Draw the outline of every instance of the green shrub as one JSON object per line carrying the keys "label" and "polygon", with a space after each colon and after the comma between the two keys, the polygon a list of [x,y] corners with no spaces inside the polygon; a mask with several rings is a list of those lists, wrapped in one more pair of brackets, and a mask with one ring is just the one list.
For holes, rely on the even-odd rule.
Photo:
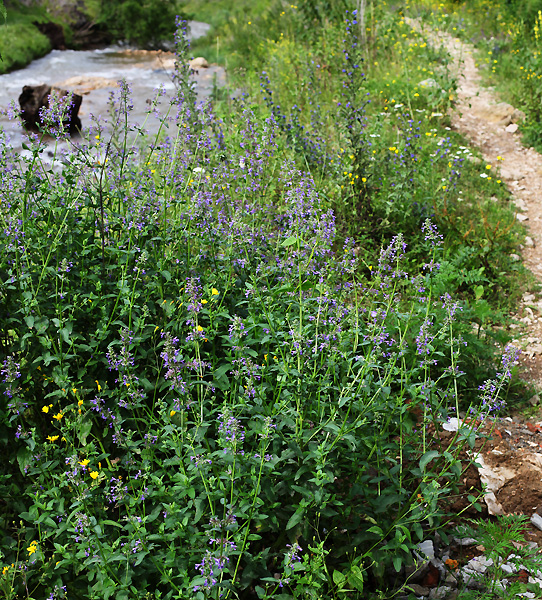
{"label": "green shrub", "polygon": [[180,2],[168,0],[107,0],[102,2],[97,24],[103,26],[115,39],[124,40],[143,46],[155,46],[165,40],[171,39],[175,29],[175,19],[180,13]]}
{"label": "green shrub", "polygon": [[48,38],[44,35],[33,25],[25,23],[20,23],[10,24],[9,23],[0,25],[0,53],[1,57],[0,66],[0,73],[4,73],[14,69],[23,67],[33,60],[42,56],[51,50],[51,46]]}

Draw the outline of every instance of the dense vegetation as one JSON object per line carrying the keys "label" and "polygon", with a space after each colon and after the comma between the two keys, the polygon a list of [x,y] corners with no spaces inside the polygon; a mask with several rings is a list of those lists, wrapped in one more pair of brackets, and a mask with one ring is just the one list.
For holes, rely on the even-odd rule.
{"label": "dense vegetation", "polygon": [[[362,598],[393,595],[403,565],[412,563],[412,546],[446,522],[449,495],[456,493],[467,463],[459,460],[475,442],[478,422],[503,407],[517,354],[499,324],[521,293],[522,267],[510,258],[523,237],[497,166],[484,164],[450,127],[447,112],[454,103],[455,81],[448,68],[449,58],[408,27],[401,10],[369,2],[362,17],[348,0],[311,0],[298,6],[279,2],[259,3],[253,14],[231,13],[216,3],[216,29],[230,57],[232,82],[244,92],[237,101],[217,89],[213,105],[197,105],[186,67],[190,51],[180,26],[177,32],[177,92],[170,103],[159,90],[148,115],[162,124],[154,138],[130,123],[130,90],[123,82],[107,119],[97,119],[80,141],[68,141],[61,125],[65,106],[57,105],[48,112],[48,129],[59,141],[50,160],[41,136],[29,136],[25,155],[2,140],[0,279],[2,404],[0,442],[7,458],[0,467],[0,590],[4,598]],[[449,418],[471,416],[445,446],[431,437]]]}

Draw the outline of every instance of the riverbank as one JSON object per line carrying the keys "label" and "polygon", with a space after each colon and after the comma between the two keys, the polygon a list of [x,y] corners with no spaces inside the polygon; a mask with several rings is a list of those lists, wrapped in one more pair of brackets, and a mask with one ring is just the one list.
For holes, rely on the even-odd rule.
{"label": "riverbank", "polygon": [[35,59],[44,56],[52,49],[51,41],[45,34],[41,32],[36,23],[46,23],[51,21],[44,9],[40,7],[26,7],[21,5],[17,7],[9,7],[6,22],[0,26],[0,54],[2,59],[0,63],[0,75],[25,66]]}
{"label": "riverbank", "polygon": [[[50,11],[47,7],[36,4],[29,6],[17,2],[7,4],[7,22],[0,26],[0,75],[22,68],[56,48],[61,49],[67,48],[82,50],[94,49],[118,41],[130,41],[136,45],[150,49],[171,49],[173,35],[164,34],[164,40],[159,42],[146,39],[135,24],[122,30],[113,27],[106,15],[101,15],[92,2],[84,2],[82,8],[78,5],[66,11],[70,6],[69,2],[62,2],[63,10]],[[233,5],[225,0],[199,2],[195,0],[189,0],[176,10],[167,15],[169,21],[173,22],[173,12],[186,20],[208,23],[212,26],[204,35],[193,36],[192,52],[194,56],[203,55],[213,62],[234,68],[244,65],[252,50],[251,44],[258,44],[258,35],[253,23],[269,11],[272,3],[267,0],[258,0],[254,2],[243,0]]]}

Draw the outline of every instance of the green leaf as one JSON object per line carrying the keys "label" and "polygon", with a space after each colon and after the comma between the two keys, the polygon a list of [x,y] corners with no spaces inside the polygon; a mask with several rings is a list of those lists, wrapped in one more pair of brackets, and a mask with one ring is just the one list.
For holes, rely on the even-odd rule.
{"label": "green leaf", "polygon": [[32,453],[28,445],[20,448],[17,454],[17,460],[22,474],[25,475],[25,468],[31,464],[32,460]]}
{"label": "green leaf", "polygon": [[439,452],[435,450],[431,450],[423,455],[419,462],[419,465],[422,472],[426,469],[425,468],[428,464],[430,462],[434,459],[440,456]]}
{"label": "green leaf", "polygon": [[403,561],[401,556],[399,555],[395,555],[392,560],[394,568],[395,568],[396,572],[400,572],[402,564]]}
{"label": "green leaf", "polygon": [[304,515],[305,511],[305,505],[301,505],[290,518],[286,526],[286,530],[289,530],[296,526],[302,519]]}
{"label": "green leaf", "polygon": [[297,236],[291,236],[289,237],[281,243],[281,246],[284,247],[288,247],[296,243],[297,239],[298,239]]}
{"label": "green leaf", "polygon": [[193,522],[193,524],[197,524],[203,515],[205,508],[206,504],[204,499],[200,498],[199,498],[195,500],[196,509],[196,513]]}
{"label": "green leaf", "polygon": [[476,300],[480,300],[482,297],[484,293],[484,289],[483,285],[479,285],[475,287],[475,296]]}
{"label": "green leaf", "polygon": [[79,440],[82,446],[86,446],[86,440],[92,428],[92,421],[83,421],[79,427],[77,434]]}
{"label": "green leaf", "polygon": [[356,588],[359,592],[363,592],[364,584],[363,574],[360,568],[355,564],[351,569],[350,573],[348,577],[348,581],[352,587]]}
{"label": "green leaf", "polygon": [[69,343],[69,337],[72,331],[73,327],[72,323],[68,322],[64,328],[60,329],[60,333],[62,337],[66,343]]}
{"label": "green leaf", "polygon": [[341,589],[344,585],[346,581],[346,577],[339,571],[335,570],[333,573],[333,580],[336,586],[337,585]]}

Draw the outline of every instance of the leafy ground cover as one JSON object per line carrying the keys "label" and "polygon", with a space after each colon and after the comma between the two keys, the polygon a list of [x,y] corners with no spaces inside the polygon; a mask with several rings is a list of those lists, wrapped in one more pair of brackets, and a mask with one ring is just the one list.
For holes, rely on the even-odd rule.
{"label": "leafy ground cover", "polygon": [[[493,324],[520,293],[521,270],[508,256],[523,237],[496,166],[483,164],[450,128],[446,111],[454,103],[454,85],[445,56],[407,26],[400,11],[370,3],[363,20],[348,3],[337,3],[269,4],[245,21],[216,24],[235,39],[240,65],[231,75],[244,94],[236,102],[225,96],[213,105],[197,106],[184,67],[189,51],[181,29],[177,35],[177,95],[169,106],[159,91],[148,116],[161,122],[160,134],[152,139],[130,123],[130,90],[124,83],[107,120],[98,119],[80,142],[57,146],[51,161],[40,136],[29,136],[25,155],[2,143],[0,286],[3,407],[0,438],[10,457],[0,468],[2,536],[0,589],[6,598],[252,598],[385,597],[394,593],[394,573],[412,561],[412,546],[447,520],[444,500],[454,492],[467,465],[457,457],[476,442],[476,422],[501,408],[509,388],[516,352]],[[468,413],[471,419],[440,452],[432,448],[427,429]],[[49,132],[63,140],[61,104],[49,112]]]}

